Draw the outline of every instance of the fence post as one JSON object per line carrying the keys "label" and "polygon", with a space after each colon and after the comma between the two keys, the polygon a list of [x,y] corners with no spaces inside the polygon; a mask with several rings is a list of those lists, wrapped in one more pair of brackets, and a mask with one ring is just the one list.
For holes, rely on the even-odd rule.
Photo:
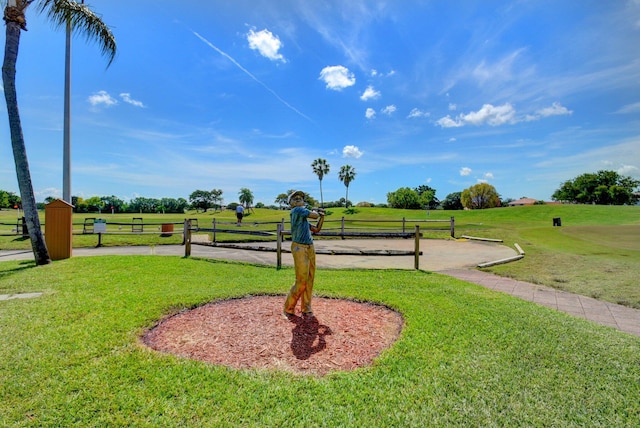
{"label": "fence post", "polygon": [[344,235],[345,231],[345,218],[346,217],[342,216],[341,223],[341,239],[343,240],[345,239]]}
{"label": "fence post", "polygon": [[191,220],[185,219],[184,226],[185,248],[185,257],[190,257],[191,253]]}
{"label": "fence post", "polygon": [[453,215],[450,219],[450,236],[453,238],[455,238],[455,221]]}
{"label": "fence post", "polygon": [[282,242],[283,228],[281,224],[278,224],[277,227],[277,270],[281,269],[282,261],[282,252],[281,254],[282,246]]}
{"label": "fence post", "polygon": [[405,229],[406,219],[407,218],[403,217],[402,222],[402,233],[405,233]]}
{"label": "fence post", "polygon": [[16,226],[16,234],[22,234],[23,236],[27,236],[28,234],[28,230],[26,221],[24,216],[19,218],[18,218]]}
{"label": "fence post", "polygon": [[414,250],[415,254],[414,259],[414,268],[419,271],[419,267],[420,245],[420,226],[416,224],[415,227],[415,243]]}
{"label": "fence post", "polygon": [[216,242],[216,219],[214,218],[212,222],[212,228],[213,230],[212,235],[212,243],[215,244]]}

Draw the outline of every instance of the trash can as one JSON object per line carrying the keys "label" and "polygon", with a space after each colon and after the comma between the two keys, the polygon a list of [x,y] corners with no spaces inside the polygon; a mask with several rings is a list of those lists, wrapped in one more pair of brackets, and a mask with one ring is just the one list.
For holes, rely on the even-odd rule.
{"label": "trash can", "polygon": [[553,226],[556,227],[556,226],[560,227],[561,225],[561,218],[553,218]]}
{"label": "trash can", "polygon": [[62,200],[58,199],[45,206],[45,240],[51,260],[58,260],[70,258],[72,253],[72,216],[73,206]]}
{"label": "trash can", "polygon": [[161,236],[163,237],[167,237],[172,236],[174,229],[174,224],[170,223],[164,223],[166,224],[162,224],[161,229],[162,233]]}

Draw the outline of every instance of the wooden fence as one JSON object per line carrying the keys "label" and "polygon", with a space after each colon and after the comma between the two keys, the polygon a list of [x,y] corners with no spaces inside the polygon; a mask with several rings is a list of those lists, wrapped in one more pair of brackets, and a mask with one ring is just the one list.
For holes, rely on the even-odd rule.
{"label": "wooden fence", "polygon": [[[385,233],[385,238],[401,238],[405,239],[410,237],[414,237],[414,269],[419,270],[420,242],[421,234],[419,225],[415,225],[415,232],[389,232]],[[283,223],[277,223],[276,234],[276,261],[277,269],[282,268],[282,243],[286,235],[290,235],[290,231],[284,230]],[[193,231],[209,231],[215,233],[215,229],[199,229],[193,228],[190,220],[185,220],[184,227],[185,241],[184,239],[185,249],[185,257],[191,256],[192,235]],[[365,237],[380,237],[380,234],[372,233],[355,233],[343,232],[342,237],[356,237],[360,238]],[[217,231],[223,231],[227,233],[233,233],[254,234],[258,233],[263,236],[263,232],[240,231],[232,229],[217,229]],[[322,233],[321,231],[316,237]]]}
{"label": "wooden fence", "polygon": [[27,236],[28,234],[26,224],[24,217],[18,217],[15,222],[9,222],[11,223],[4,222],[0,222],[0,235],[5,236],[18,235]]}
{"label": "wooden fence", "polygon": [[[419,260],[420,250],[419,245],[422,234],[420,230],[420,223],[439,223],[446,224],[446,227],[436,228],[430,226],[429,230],[441,230],[448,231],[451,237],[455,237],[455,221],[453,216],[448,220],[408,220],[404,218],[400,220],[363,220],[351,221],[342,216],[340,220],[325,221],[322,231],[314,235],[314,239],[331,238],[329,239],[369,238],[404,239],[413,238],[415,243],[413,255],[415,260],[414,264],[416,269],[419,269]],[[185,256],[190,256],[191,232],[204,232],[211,233],[213,246],[218,243],[218,234],[234,234],[258,236],[262,238],[272,238],[276,240],[277,265],[280,269],[282,262],[282,243],[285,236],[290,235],[290,231],[285,228],[287,223],[284,218],[279,222],[247,223],[252,229],[246,229],[238,228],[238,224],[234,222],[221,222],[214,218],[211,228],[199,228],[185,222],[185,244],[189,248],[185,248]],[[263,226],[261,230],[253,229],[258,226]],[[274,231],[270,226],[276,226]],[[377,224],[371,227],[372,222]],[[414,230],[409,231],[412,225]],[[335,226],[331,227],[332,222]]]}
{"label": "wooden fence", "polygon": [[[186,219],[182,222],[144,223],[142,218],[132,218],[131,222],[111,222],[107,223],[93,217],[86,217],[82,223],[74,223],[74,234],[93,234],[98,236],[98,246],[102,245],[102,235],[133,234],[137,235],[152,234],[171,235],[175,233],[183,235],[182,243],[185,247],[185,257],[191,256],[192,233],[210,233],[212,244],[216,245],[218,241],[218,234],[231,234],[256,236],[263,240],[276,240],[277,266],[281,268],[282,244],[285,236],[290,235],[290,231],[286,227],[287,223],[284,218],[278,222],[244,222],[240,228],[236,222],[223,222],[213,219],[211,228],[200,228],[197,219]],[[412,220],[404,218],[400,220],[353,220],[343,217],[336,220],[325,220],[323,230],[315,235],[315,239],[383,238],[390,239],[414,239],[415,268],[419,270],[419,241],[423,234],[420,229],[420,224],[430,224],[425,230],[448,231],[451,237],[455,237],[455,220],[453,216],[448,220]],[[1,226],[11,226],[11,234],[26,235],[26,226],[23,219],[19,219],[14,223],[0,223],[0,234],[7,235]],[[440,223],[444,227],[432,227]]]}
{"label": "wooden fence", "polygon": [[[321,239],[340,237],[341,239],[363,237],[396,238],[413,236],[412,228],[416,225],[425,224],[444,224],[444,227],[428,227],[429,231],[448,231],[451,237],[455,237],[455,220],[453,216],[448,220],[409,220],[405,218],[398,220],[350,220],[343,217],[337,220],[325,220],[322,231],[315,236]],[[243,226],[250,225],[252,229],[238,229],[236,222],[223,222],[213,219],[211,228],[196,228],[198,232],[208,232],[212,234],[212,243],[218,243],[218,233],[225,233],[277,238],[278,229],[285,233],[289,233],[285,227],[287,223],[284,218],[279,222],[255,222],[251,223],[245,222]],[[377,224],[371,227],[373,223]],[[407,236],[400,235],[407,234]]]}

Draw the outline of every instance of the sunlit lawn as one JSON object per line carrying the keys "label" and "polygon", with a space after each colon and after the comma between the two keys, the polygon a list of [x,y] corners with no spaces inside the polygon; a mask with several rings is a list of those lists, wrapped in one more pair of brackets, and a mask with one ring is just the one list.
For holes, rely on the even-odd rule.
{"label": "sunlit lawn", "polygon": [[138,337],[162,316],[215,300],[254,294],[284,294],[292,282],[293,270],[234,263],[161,256],[119,256],[111,257],[77,257],[36,268],[32,262],[0,262],[0,294],[41,291],[45,294],[35,299],[0,301],[0,426],[164,426],[342,426],[416,426],[574,426],[633,427],[640,417],[640,338],[449,277],[417,271],[318,270],[316,295],[380,302],[402,313],[406,325],[397,343],[381,355],[371,367],[314,378],[267,370],[235,370],[157,353],[144,347]]}
{"label": "sunlit lawn", "polygon": [[[404,217],[408,231],[413,231],[414,225],[410,220],[443,220],[443,222],[418,223],[426,238],[447,239],[450,216],[455,218],[456,236],[469,235],[503,240],[505,245],[519,244],[526,253],[525,258],[517,262],[488,268],[490,272],[634,307],[640,308],[640,289],[637,285],[637,268],[640,264],[640,206],[548,205],[468,211],[437,211],[401,210],[378,208],[357,208],[355,214],[347,214],[343,208],[329,208],[325,230],[340,228],[343,216],[348,227],[369,228],[400,228]],[[180,244],[182,240],[182,223],[187,218],[197,220],[198,228],[211,229],[215,220],[218,228],[236,229],[234,211],[217,212],[209,211],[205,213],[190,212],[183,215],[171,214],[74,214],[74,247],[90,247],[98,244],[97,235],[82,235],[82,223],[86,217],[100,217],[106,219],[109,232],[117,233],[103,236],[102,244],[107,246],[120,245],[151,245]],[[288,211],[257,209],[245,217],[241,231],[266,230],[275,231],[275,223],[288,220]],[[30,249],[28,241],[16,236],[0,236],[0,249]],[[233,240],[276,239],[248,235],[216,233],[217,241]],[[130,233],[132,217],[142,217],[146,225],[144,234]],[[176,233],[168,238],[160,236],[161,223],[173,222]],[[12,223],[16,220],[16,210],[1,210],[0,222]],[[553,227],[552,218],[562,218],[562,227]],[[381,222],[395,219],[395,223]],[[11,230],[8,226],[0,229]]]}

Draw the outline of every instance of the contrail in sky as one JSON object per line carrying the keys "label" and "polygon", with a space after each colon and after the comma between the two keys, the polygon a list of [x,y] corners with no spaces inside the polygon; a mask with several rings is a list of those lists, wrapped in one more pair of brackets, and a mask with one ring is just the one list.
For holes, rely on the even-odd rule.
{"label": "contrail in sky", "polygon": [[236,60],[226,53],[214,45],[198,33],[194,31],[192,31],[194,35],[220,54],[228,59],[241,70],[271,93],[281,102],[289,108],[301,116],[312,122],[313,122],[310,118],[291,105],[279,96],[278,94],[257,78],[240,64]]}

